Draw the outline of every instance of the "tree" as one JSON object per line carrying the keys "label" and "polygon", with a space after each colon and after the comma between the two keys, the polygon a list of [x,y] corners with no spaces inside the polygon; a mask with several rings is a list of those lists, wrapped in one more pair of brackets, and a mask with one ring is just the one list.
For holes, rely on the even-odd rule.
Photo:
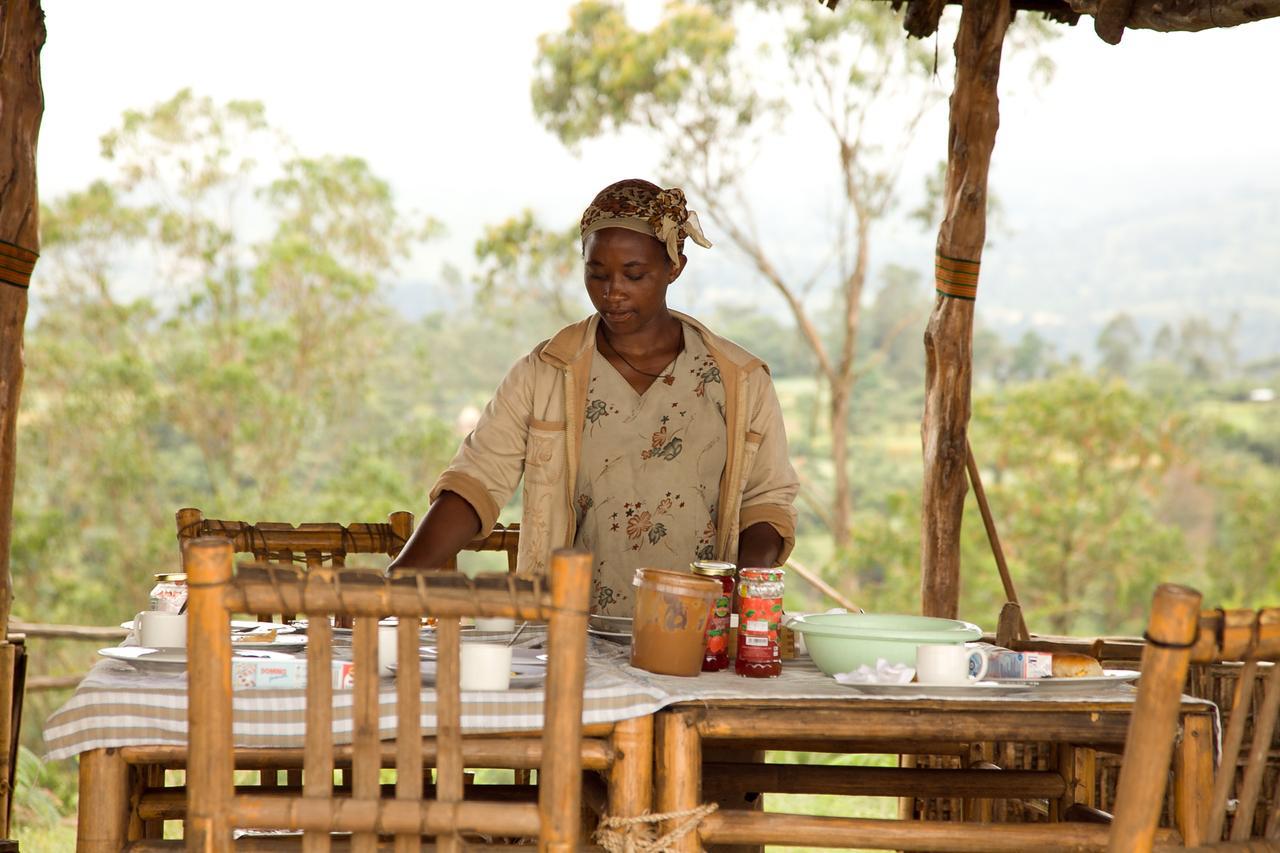
{"label": "tree", "polygon": [[[733,18],[747,4],[671,2],[652,31],[633,29],[619,4],[610,0],[584,0],[571,9],[568,29],[541,37],[533,98],[535,110],[545,125],[569,146],[628,127],[644,129],[662,146],[664,175],[687,190],[750,267],[783,298],[812,357],[825,392],[833,461],[829,524],[837,544],[848,545],[852,508],[848,425],[857,366],[863,295],[871,266],[872,231],[894,202],[898,174],[917,123],[941,95],[926,83],[936,60],[930,47],[902,39],[897,16],[880,5],[845,3],[834,13],[818,4],[755,3],[776,39],[770,46],[786,63],[792,88],[777,93],[757,69],[770,63],[740,40]],[[747,167],[787,108],[804,102],[823,127],[839,194],[833,217],[829,256],[806,277],[788,273],[776,255],[780,248],[762,235],[748,202]],[[831,283],[830,299],[815,299],[817,283]],[[822,316],[833,319],[830,339],[824,333]]]}
{"label": "tree", "polygon": [[[546,228],[531,211],[525,210],[520,215],[487,227],[475,246],[475,256],[479,262],[477,303],[482,308],[507,305],[540,306],[563,325],[576,320],[589,308],[581,282],[575,274],[581,257],[577,226],[558,232]],[[513,319],[517,312],[501,312]]]}
{"label": "tree", "polygon": [[[398,210],[387,185],[356,157],[301,157],[268,126],[260,106],[246,101],[220,104],[185,91],[149,110],[129,112],[102,143],[109,177],[49,202],[41,217],[44,254],[32,294],[35,300],[27,341],[30,376],[22,408],[23,435],[13,555],[19,614],[48,621],[108,624],[140,607],[153,573],[177,565],[172,513],[181,506],[197,505],[223,518],[372,520],[394,509],[416,508],[456,442],[451,430],[423,402],[435,358],[430,338],[399,319],[382,300],[385,287],[404,251],[426,231],[421,218]],[[84,670],[84,646],[69,650],[54,643],[33,648],[33,668],[43,674]],[[47,693],[30,709],[38,719]]]}
{"label": "tree", "polygon": [[1111,318],[1099,333],[1096,344],[1100,360],[1100,370],[1122,378],[1129,377],[1135,365],[1138,350],[1142,342],[1142,334],[1133,320],[1127,313],[1120,313]]}
{"label": "tree", "polygon": [[[1115,380],[1101,380],[1067,369],[1045,381],[1006,388],[998,396],[977,398],[974,413],[975,444],[986,449],[983,461],[994,468],[988,491],[999,518],[1002,541],[1031,625],[1042,619],[1055,634],[1140,625],[1152,585],[1159,579],[1168,579],[1170,567],[1189,572],[1181,531],[1159,520],[1157,502],[1163,473],[1182,456],[1187,427],[1186,417],[1166,411],[1159,402]],[[981,526],[971,524],[970,536],[982,536]]]}

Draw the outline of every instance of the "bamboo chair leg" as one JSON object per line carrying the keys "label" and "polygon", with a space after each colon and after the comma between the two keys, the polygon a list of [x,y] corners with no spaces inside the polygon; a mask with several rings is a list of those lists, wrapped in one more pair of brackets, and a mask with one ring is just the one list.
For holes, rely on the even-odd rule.
{"label": "bamboo chair leg", "polygon": [[1108,849],[1110,853],[1147,853],[1151,850],[1164,797],[1179,709],[1179,702],[1190,659],[1190,647],[1196,635],[1201,595],[1190,588],[1163,583],[1155,592],[1147,634],[1149,640],[1143,651],[1139,691],[1128,727],[1125,752],[1116,794],[1115,817]]}

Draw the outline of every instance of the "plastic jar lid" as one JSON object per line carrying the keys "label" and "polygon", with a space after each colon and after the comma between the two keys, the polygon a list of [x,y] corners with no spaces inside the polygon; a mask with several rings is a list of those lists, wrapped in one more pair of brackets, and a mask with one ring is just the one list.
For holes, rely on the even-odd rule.
{"label": "plastic jar lid", "polygon": [[710,578],[697,576],[692,574],[668,570],[651,568],[637,568],[633,578],[633,586],[655,589],[659,591],[680,595],[693,595],[701,597],[715,597],[721,594],[722,586],[719,582]]}

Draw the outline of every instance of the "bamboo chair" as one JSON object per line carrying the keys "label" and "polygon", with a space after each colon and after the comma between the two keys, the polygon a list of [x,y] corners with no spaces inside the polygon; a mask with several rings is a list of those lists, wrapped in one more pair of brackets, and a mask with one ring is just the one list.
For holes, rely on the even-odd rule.
{"label": "bamboo chair", "polygon": [[[221,538],[192,539],[183,553],[191,589],[188,608],[190,645],[206,651],[189,662],[187,850],[222,853],[232,850],[232,827],[304,831],[303,850],[329,850],[330,832],[350,833],[353,851],[378,850],[379,836],[394,836],[397,853],[420,850],[421,835],[435,836],[437,850],[461,850],[463,832],[538,838],[540,850],[577,850],[582,792],[581,754],[563,746],[581,742],[587,611],[591,570],[590,555],[556,552],[548,591],[541,581],[492,576],[470,580],[456,573],[439,572],[394,579],[364,573],[296,574],[271,565],[232,568],[232,544]],[[329,677],[308,678],[303,788],[263,795],[237,793],[233,785],[232,707],[229,621],[233,613],[286,609],[316,617],[345,613],[355,619],[352,773],[349,795],[334,797],[333,689]],[[548,620],[549,656],[538,804],[464,800],[459,667],[459,617],[476,615]],[[384,615],[400,616],[396,685],[397,732],[393,749],[379,740],[379,683],[377,673],[377,620]],[[418,617],[438,618],[437,732],[424,740],[421,725]],[[332,639],[326,618],[312,618],[307,656],[310,672],[329,672]],[[394,756],[396,775],[393,798],[383,797],[380,779],[384,756]],[[423,769],[431,761],[438,768],[433,798],[424,800]]]}
{"label": "bamboo chair", "polygon": [[[224,536],[232,541],[235,552],[252,554],[258,562],[277,562],[298,564],[309,570],[322,567],[344,568],[347,554],[376,553],[394,557],[399,553],[413,531],[414,517],[412,513],[401,511],[390,513],[387,523],[356,523],[345,526],[335,523],[311,523],[249,522],[234,520],[206,519],[200,509],[184,508],[176,512],[177,533],[180,549],[190,540],[204,536]],[[485,538],[468,543],[463,550],[482,552],[497,551],[505,552],[508,572],[515,574],[518,554],[520,525],[516,523],[508,525],[497,524]],[[456,569],[456,560],[452,560],[445,568]]]}

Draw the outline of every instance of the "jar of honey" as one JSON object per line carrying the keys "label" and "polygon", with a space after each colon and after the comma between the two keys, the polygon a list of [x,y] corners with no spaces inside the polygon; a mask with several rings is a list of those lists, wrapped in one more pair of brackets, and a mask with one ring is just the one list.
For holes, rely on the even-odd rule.
{"label": "jar of honey", "polygon": [[739,610],[735,670],[736,674],[747,677],[775,677],[781,674],[781,662],[779,641],[783,604],[784,570],[775,568],[742,568],[738,575]]}
{"label": "jar of honey", "polygon": [[700,560],[692,563],[690,567],[694,574],[710,578],[721,583],[721,593],[714,602],[712,614],[706,628],[706,648],[702,665],[702,672],[720,671],[729,668],[728,652],[730,620],[733,603],[737,569],[733,563],[707,560]]}

